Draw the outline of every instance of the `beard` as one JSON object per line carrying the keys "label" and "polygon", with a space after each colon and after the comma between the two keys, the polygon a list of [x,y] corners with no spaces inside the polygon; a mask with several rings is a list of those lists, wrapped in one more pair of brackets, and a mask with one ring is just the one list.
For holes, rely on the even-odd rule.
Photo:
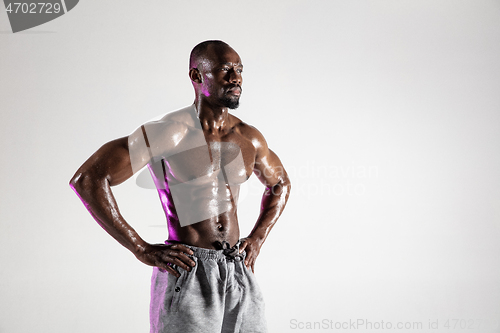
{"label": "beard", "polygon": [[237,109],[239,106],[239,97],[234,96],[230,97],[229,96],[225,96],[220,100],[221,104],[225,107],[227,107],[230,109]]}
{"label": "beard", "polygon": [[[230,109],[236,109],[239,107],[239,103],[240,95],[236,95],[229,93],[229,89],[230,90],[236,87],[237,86],[232,86],[225,90],[223,95],[220,99],[220,101],[221,105]],[[240,90],[241,93],[241,87],[239,86],[238,86]]]}

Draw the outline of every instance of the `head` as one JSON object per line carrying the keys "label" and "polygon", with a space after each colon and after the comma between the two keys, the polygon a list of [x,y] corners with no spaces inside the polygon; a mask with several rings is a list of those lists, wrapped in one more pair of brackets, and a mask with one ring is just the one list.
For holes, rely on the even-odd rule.
{"label": "head", "polygon": [[231,109],[236,109],[239,105],[239,99],[241,92],[243,66],[239,55],[227,44],[221,41],[213,40],[203,42],[194,47],[191,53],[189,75],[196,93],[196,98],[201,99],[217,107],[227,107]]}

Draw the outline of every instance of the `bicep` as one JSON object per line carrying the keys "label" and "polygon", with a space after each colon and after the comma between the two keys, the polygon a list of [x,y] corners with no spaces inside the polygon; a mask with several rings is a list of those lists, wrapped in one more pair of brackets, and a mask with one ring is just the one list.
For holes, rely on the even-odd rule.
{"label": "bicep", "polygon": [[128,137],[124,137],[109,142],[105,144],[100,148],[84,163],[80,169],[80,173],[90,176],[93,180],[104,179],[108,180],[110,186],[117,185],[130,178],[133,174],[128,146]]}
{"label": "bicep", "polygon": [[285,170],[280,160],[276,154],[272,150],[265,146],[260,153],[257,154],[256,160],[254,168],[254,173],[265,186],[271,187],[283,181],[288,178]]}
{"label": "bicep", "polygon": [[280,183],[285,183],[289,180],[287,174],[278,156],[269,148],[263,135],[255,128],[251,126],[246,126],[248,136],[255,148],[256,154],[255,156],[254,173],[266,187],[272,187]]}

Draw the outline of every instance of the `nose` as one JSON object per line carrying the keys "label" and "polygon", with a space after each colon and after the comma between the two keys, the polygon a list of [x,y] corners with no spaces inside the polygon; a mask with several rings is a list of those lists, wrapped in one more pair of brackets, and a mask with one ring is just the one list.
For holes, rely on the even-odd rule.
{"label": "nose", "polygon": [[230,82],[234,84],[241,86],[242,82],[242,74],[235,70],[232,70],[230,73]]}

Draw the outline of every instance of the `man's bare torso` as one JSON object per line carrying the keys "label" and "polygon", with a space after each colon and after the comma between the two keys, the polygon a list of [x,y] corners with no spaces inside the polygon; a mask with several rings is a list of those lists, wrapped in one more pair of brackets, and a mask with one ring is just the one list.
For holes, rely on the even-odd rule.
{"label": "man's bare torso", "polygon": [[[169,240],[205,248],[215,248],[216,241],[226,241],[233,245],[237,242],[240,236],[237,215],[237,207],[240,185],[250,177],[254,167],[256,150],[251,139],[252,128],[233,116],[229,116],[230,123],[225,132],[216,134],[203,130],[197,117],[195,107],[191,106],[168,114],[159,121],[147,124],[130,137],[135,141],[136,150],[141,147],[138,143],[143,136],[150,160],[149,167],[159,193],[160,199],[167,218],[169,236]],[[131,149],[132,160],[139,153]],[[130,147],[135,147],[133,141]],[[144,150],[140,155],[144,156]]]}
{"label": "man's bare torso", "polygon": [[189,272],[196,264],[188,255],[193,254],[193,250],[181,244],[150,244],[140,236],[121,214],[111,188],[129,179],[146,165],[150,168],[166,215],[170,240],[204,248],[216,248],[217,241],[225,241],[234,246],[239,237],[237,206],[240,185],[254,173],[265,188],[262,198],[259,215],[252,230],[239,247],[240,254],[245,252],[244,264],[253,271],[256,259],[265,240],[284,209],[290,193],[291,183],[278,156],[269,148],[263,135],[253,127],[245,124],[228,112],[238,107],[241,93],[243,65],[241,59],[235,50],[222,41],[207,41],[199,44],[192,50],[189,63],[189,76],[195,92],[194,105],[168,114],[159,121],[145,124],[130,135],[107,142],[86,160],[71,179],[70,184],[98,224],[117,241],[133,253],[141,262],[167,271],[177,277],[181,274],[172,264]]}

